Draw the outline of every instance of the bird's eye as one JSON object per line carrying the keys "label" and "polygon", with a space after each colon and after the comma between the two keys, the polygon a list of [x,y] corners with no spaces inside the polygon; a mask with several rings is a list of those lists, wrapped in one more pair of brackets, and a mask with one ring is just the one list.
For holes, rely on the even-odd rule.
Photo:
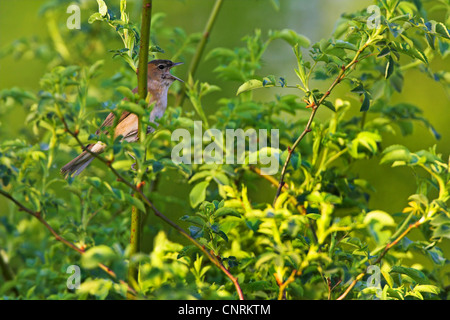
{"label": "bird's eye", "polygon": [[161,64],[161,65],[158,66],[158,68],[162,70],[163,68],[164,70],[165,66]]}

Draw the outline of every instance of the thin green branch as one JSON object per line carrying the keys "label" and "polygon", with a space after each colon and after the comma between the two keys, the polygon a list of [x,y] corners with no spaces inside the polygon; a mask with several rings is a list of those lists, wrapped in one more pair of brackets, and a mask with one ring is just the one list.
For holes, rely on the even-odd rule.
{"label": "thin green branch", "polygon": [[330,278],[326,278],[327,287],[328,291],[328,295],[327,299],[330,300],[331,300],[333,290],[342,282],[341,278],[334,286],[330,286],[332,285],[331,280]]}
{"label": "thin green branch", "polygon": [[[146,99],[148,92],[148,66],[147,68],[149,54],[151,17],[152,15],[152,0],[143,0],[141,31],[138,70],[138,94],[140,99]],[[135,206],[133,205],[131,215],[130,238],[130,260],[128,274],[128,280],[129,284],[134,283],[138,283],[139,267],[132,263],[131,261],[132,256],[140,252],[141,246],[141,234],[142,228],[141,224],[142,220],[142,212]],[[143,127],[140,118],[138,124],[138,133],[137,131],[138,140],[142,142],[140,137],[146,134],[141,131]],[[139,190],[141,183],[141,175],[138,175],[136,182],[137,187]],[[134,196],[141,199],[140,192],[134,194]],[[141,171],[139,167],[137,171]]]}
{"label": "thin green branch", "polygon": [[46,18],[48,30],[48,32],[55,48],[55,49],[60,55],[64,61],[71,61],[71,57],[70,52],[67,47],[59,30],[55,16],[55,12],[53,10],[49,10],[46,14]]}
{"label": "thin green branch", "polygon": [[[216,0],[215,4],[212,10],[204,30],[203,35],[198,45],[195,53],[190,65],[188,73],[193,79],[196,72],[208,40],[212,29],[219,13],[224,0]],[[176,106],[182,106],[184,102],[186,95],[186,90],[184,86],[180,93],[176,102]]]}
{"label": "thin green branch", "polygon": [[141,29],[140,42],[139,59],[138,66],[138,92],[140,99],[145,99],[147,95],[147,82],[148,70],[147,66],[149,54],[150,34],[150,30],[152,10],[152,0],[143,0],[142,17]]}

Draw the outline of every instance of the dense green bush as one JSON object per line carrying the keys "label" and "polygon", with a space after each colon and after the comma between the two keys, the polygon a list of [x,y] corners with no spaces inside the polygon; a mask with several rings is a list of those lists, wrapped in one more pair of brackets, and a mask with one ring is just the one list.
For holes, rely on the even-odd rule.
{"label": "dense green bush", "polygon": [[[0,146],[0,194],[12,202],[8,210],[2,210],[0,229],[0,296],[6,299],[124,299],[128,295],[151,299],[238,299],[242,294],[245,299],[447,299],[448,283],[444,268],[448,261],[439,245],[450,237],[449,186],[449,164],[434,147],[424,150],[409,150],[401,145],[384,146],[382,137],[399,129],[406,137],[417,123],[424,124],[437,140],[439,135],[417,106],[393,101],[393,97],[401,97],[405,71],[416,67],[447,88],[450,82],[449,71],[432,70],[430,63],[438,54],[448,62],[450,38],[448,29],[450,6],[447,1],[412,1],[386,0],[374,1],[381,13],[379,28],[370,28],[375,19],[366,9],[342,16],[333,35],[314,44],[294,30],[286,29],[264,33],[257,29],[244,38],[242,48],[209,48],[204,58],[217,63],[213,73],[219,78],[236,84],[237,96],[220,95],[218,86],[202,82],[193,75],[186,78],[185,89],[180,83],[171,87],[171,104],[155,132],[137,143],[124,143],[105,134],[93,135],[107,113],[128,110],[139,115],[144,125],[150,110],[129,90],[134,87],[139,47],[139,25],[127,14],[126,1],[99,1],[99,8],[70,43],[64,40],[69,30],[55,23],[54,13],[67,5],[62,1],[53,1],[41,9],[49,20],[50,42],[24,39],[3,48],[1,54],[30,55],[48,65],[49,70],[40,81],[41,91],[33,92],[17,87],[0,91],[1,116],[20,105],[26,110],[25,139],[16,139],[3,130]],[[280,170],[275,176],[261,175],[262,164],[248,164],[254,155],[247,150],[245,164],[175,164],[170,157],[175,143],[170,136],[175,129],[184,128],[192,132],[199,118],[204,129],[279,129],[280,149],[269,148],[270,154],[279,155]],[[359,161],[380,157],[380,165],[407,166],[416,178],[417,189],[402,212],[384,212],[370,206],[368,200],[373,190],[369,182],[362,179],[352,170]],[[204,36],[165,27],[162,13],[153,13],[151,55],[189,62],[193,52],[202,53]],[[261,62],[267,47],[281,41],[288,42],[299,63],[292,66],[298,76],[298,83],[288,83],[279,75],[260,75]],[[108,145],[107,151],[79,177],[64,179],[58,169],[81,150],[79,146],[101,140]],[[157,209],[152,203],[179,202],[178,198],[161,195],[158,180],[168,174],[175,184],[192,184],[192,192],[181,203],[186,210],[170,214]],[[143,212],[144,235],[154,238],[151,251],[129,256],[129,226],[132,205]],[[124,57],[124,67],[112,77],[103,78],[103,61],[91,61],[91,54],[101,46],[113,52],[104,58]],[[150,225],[146,217],[155,213],[186,238],[169,237],[160,225]],[[248,190],[261,188],[273,184],[273,196],[262,203],[249,200]],[[67,289],[68,269],[72,264],[81,266],[81,285],[79,289]],[[259,102],[255,89],[271,91],[273,87],[283,88],[284,94],[274,96],[270,102]],[[203,107],[203,97],[215,91],[219,108],[212,113]],[[137,283],[126,279],[129,261],[140,269]],[[428,21],[426,12],[443,11],[447,22]],[[328,121],[315,120],[316,110],[326,107],[331,110]],[[123,49],[110,48],[107,43],[118,37],[123,40]],[[332,93],[336,86],[345,87],[350,94],[339,97]],[[194,111],[180,108],[185,93]],[[143,180],[142,196],[136,195],[135,179]],[[135,155],[139,170],[132,170],[130,153]],[[161,38],[173,40],[167,48],[160,47]],[[413,230],[420,230],[423,241],[409,235]],[[351,118],[346,114],[356,107],[362,112]],[[317,89],[315,79],[328,84]],[[178,225],[188,226],[185,234]]]}

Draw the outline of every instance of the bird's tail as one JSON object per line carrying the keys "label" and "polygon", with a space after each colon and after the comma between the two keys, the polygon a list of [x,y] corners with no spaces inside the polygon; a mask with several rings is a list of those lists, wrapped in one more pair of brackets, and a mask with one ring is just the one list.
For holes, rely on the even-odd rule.
{"label": "bird's tail", "polygon": [[80,174],[92,161],[95,158],[91,154],[86,151],[84,151],[74,159],[61,168],[61,174],[65,176],[67,179],[67,176],[72,176],[70,175],[76,176]]}
{"label": "bird's tail", "polygon": [[98,154],[103,152],[105,148],[105,144],[101,142],[97,142],[96,144],[87,145],[87,149],[91,152],[84,151],[74,159],[61,168],[61,172],[66,178],[71,175],[76,176],[80,174],[95,158],[91,153],[95,153]]}

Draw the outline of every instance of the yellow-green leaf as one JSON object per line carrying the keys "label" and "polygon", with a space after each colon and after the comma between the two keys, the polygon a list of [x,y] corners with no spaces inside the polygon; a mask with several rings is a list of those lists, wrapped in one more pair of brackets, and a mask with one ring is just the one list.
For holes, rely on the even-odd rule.
{"label": "yellow-green leaf", "polygon": [[238,90],[236,95],[238,95],[244,92],[249,91],[256,89],[261,88],[264,86],[262,81],[254,79],[252,80],[250,80],[241,85]]}
{"label": "yellow-green leaf", "polygon": [[97,1],[99,8],[99,13],[103,16],[105,16],[107,13],[107,6],[105,2],[103,1],[105,0],[97,0]]}

